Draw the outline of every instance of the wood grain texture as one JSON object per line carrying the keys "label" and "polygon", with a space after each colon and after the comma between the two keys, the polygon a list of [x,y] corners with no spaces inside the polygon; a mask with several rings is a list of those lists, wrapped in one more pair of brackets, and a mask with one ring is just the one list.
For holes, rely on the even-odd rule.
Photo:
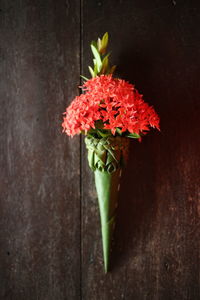
{"label": "wood grain texture", "polygon": [[31,300],[79,299],[80,291],[80,183],[80,174],[79,137],[69,141],[62,133],[61,125],[62,115],[68,102],[79,92],[76,87],[79,83],[80,65],[79,60],[80,54],[80,12],[79,1],[24,1],[6,1],[0,1],[0,35],[1,45],[0,94],[1,107],[0,130],[1,197],[0,222],[0,299]]}
{"label": "wood grain texture", "polygon": [[139,90],[144,95],[144,99],[155,107],[161,118],[161,134],[154,132],[145,137],[142,143],[132,142],[128,167],[124,173],[121,190],[112,266],[111,272],[105,276],[103,272],[103,267],[99,215],[93,177],[87,165],[86,154],[83,149],[83,175],[82,190],[83,194],[82,217],[82,291],[83,299],[124,299],[128,300],[137,299],[161,300],[178,299],[200,299],[199,264],[200,259],[199,244],[200,225],[199,220],[199,210],[200,192],[199,188],[200,170],[199,106],[199,97],[200,93],[199,76],[200,51],[198,38],[199,30],[199,13],[200,5],[183,1],[83,1],[83,49],[84,75],[87,75],[87,66],[91,61],[91,56],[88,45],[93,38],[107,31],[111,34],[110,47],[112,52],[113,63],[118,65],[118,75],[134,83]]}
{"label": "wood grain texture", "polygon": [[[11,300],[91,300],[121,300],[200,300],[200,247],[199,243],[200,229],[200,143],[199,132],[200,58],[199,35],[200,5],[198,1],[164,0],[145,1],[61,0],[34,1],[28,0],[0,0],[0,101],[1,105],[0,124],[0,299]],[[140,143],[133,141],[130,148],[129,164],[123,173],[111,270],[105,277],[103,270],[102,247],[98,207],[93,175],[88,166],[84,142],[80,143],[80,137],[68,138],[61,134],[62,113],[73,97],[78,94],[79,74],[88,75],[87,67],[92,61],[89,45],[90,41],[107,31],[110,35],[110,49],[112,53],[112,63],[118,65],[117,75],[135,84],[145,100],[155,107],[161,118],[161,133],[152,132]]]}

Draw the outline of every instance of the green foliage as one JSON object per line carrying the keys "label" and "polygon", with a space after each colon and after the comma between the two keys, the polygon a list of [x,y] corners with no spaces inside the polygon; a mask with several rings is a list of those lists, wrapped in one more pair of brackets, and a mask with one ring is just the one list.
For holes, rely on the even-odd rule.
{"label": "green foliage", "polygon": [[[87,137],[88,136],[96,138],[100,138],[105,137],[105,138],[113,136],[112,131],[108,129],[104,129],[104,124],[102,120],[99,120],[95,122],[95,128],[90,129],[87,133]],[[138,139],[142,137],[140,135],[135,133],[131,133],[127,131],[126,132],[122,132],[120,128],[116,128],[115,136],[125,137],[130,138]],[[84,133],[83,131],[82,133]]]}
{"label": "green foliage", "polygon": [[94,71],[91,66],[88,66],[90,73],[92,77],[95,77],[95,75]]}
{"label": "green foliage", "polygon": [[101,57],[97,49],[94,45],[91,44],[91,49],[95,59],[96,60],[95,63],[97,67],[98,73],[101,71],[102,66],[102,62]]}
{"label": "green foliage", "polygon": [[102,38],[102,41],[99,37],[97,42],[99,54],[100,52],[103,56],[105,54],[108,44],[108,37],[109,39],[108,34],[107,31]]}
{"label": "green foliage", "polygon": [[141,137],[139,134],[133,133],[128,133],[126,136],[126,137],[133,138],[137,139]]}
{"label": "green foliage", "polygon": [[[93,78],[100,75],[104,74],[108,75],[109,74],[113,74],[115,70],[116,66],[110,66],[109,61],[109,57],[111,53],[107,53],[106,54],[108,45],[109,37],[108,33],[107,32],[103,35],[102,39],[100,38],[97,39],[97,41],[92,41],[90,46],[94,58],[93,59],[93,68],[90,66],[88,66],[91,77]],[[87,78],[81,75],[81,76],[84,80]]]}
{"label": "green foliage", "polygon": [[82,75],[79,76],[85,81],[89,80],[88,79],[88,78]]}

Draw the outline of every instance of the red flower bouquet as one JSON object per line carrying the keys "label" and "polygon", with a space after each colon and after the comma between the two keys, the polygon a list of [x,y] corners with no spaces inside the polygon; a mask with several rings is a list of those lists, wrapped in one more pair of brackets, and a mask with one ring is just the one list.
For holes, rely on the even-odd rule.
{"label": "red flower bouquet", "polygon": [[113,136],[117,134],[127,136],[132,134],[135,137],[139,137],[140,133],[149,130],[150,127],[154,127],[159,128],[159,119],[153,108],[148,106],[148,104],[143,101],[142,97],[134,87],[133,85],[121,79],[113,78],[112,75],[100,75],[89,80],[81,87],[85,93],[77,96],[68,108],[65,114],[63,125],[64,130],[67,134],[72,136],[83,131],[87,134],[92,132],[91,129],[95,132],[97,123],[101,122],[102,129],[108,129]]}
{"label": "red flower bouquet", "polygon": [[104,262],[105,272],[107,272],[109,264],[110,244],[114,228],[116,216],[117,200],[121,170],[127,158],[129,138],[134,138],[139,139],[147,133],[151,127],[159,129],[159,118],[155,110],[144,101],[141,94],[137,91],[133,85],[124,80],[118,78],[114,78],[112,74],[115,70],[115,66],[109,67],[109,56],[106,52],[108,41],[108,34],[106,33],[101,40],[100,37],[97,42],[92,42],[91,47],[94,57],[94,68],[88,67],[93,79],[88,79],[82,76],[86,80],[81,88],[83,93],[74,99],[64,114],[63,127],[63,131],[68,135],[73,136],[80,133],[85,134],[85,141],[88,152],[88,156],[89,166],[94,172],[100,212],[103,246]]}

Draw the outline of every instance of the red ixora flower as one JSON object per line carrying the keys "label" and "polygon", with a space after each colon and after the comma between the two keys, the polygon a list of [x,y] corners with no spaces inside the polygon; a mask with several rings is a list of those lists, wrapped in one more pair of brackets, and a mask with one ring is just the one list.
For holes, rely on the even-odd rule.
{"label": "red ixora flower", "polygon": [[84,83],[82,89],[84,93],[74,99],[64,114],[64,120],[62,124],[63,130],[68,135],[73,136],[83,131],[87,133],[91,128],[95,128],[95,122],[99,120],[103,121],[104,129],[109,129],[115,136],[116,128],[120,128],[121,132],[126,132],[139,134],[149,130],[152,127],[159,129],[159,117],[153,108],[143,101],[141,93],[140,95],[133,85],[124,80],[112,77],[112,75],[101,75],[93,78]]}

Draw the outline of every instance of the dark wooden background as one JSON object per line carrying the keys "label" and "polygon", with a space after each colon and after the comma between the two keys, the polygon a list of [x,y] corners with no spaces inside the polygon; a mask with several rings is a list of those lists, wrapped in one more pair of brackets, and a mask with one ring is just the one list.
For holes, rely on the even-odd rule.
{"label": "dark wooden background", "polygon": [[[200,252],[199,248],[200,226],[200,91],[200,1],[162,0],[112,0],[108,1],[64,0],[0,0],[0,200],[0,299],[11,300],[53,300],[76,299],[93,300],[97,299],[154,300],[200,300]],[[91,61],[89,42],[108,30],[110,36],[110,48],[112,52],[112,62],[118,65],[117,74],[135,84],[139,91],[144,94],[144,99],[155,107],[161,118],[161,133],[152,132],[140,143],[132,141],[129,163],[123,177],[112,262],[111,272],[105,276],[103,272],[100,228],[97,201],[92,174],[88,168],[84,144],[80,137],[69,138],[61,133],[62,113],[78,91],[79,74],[88,75],[87,66]]]}

